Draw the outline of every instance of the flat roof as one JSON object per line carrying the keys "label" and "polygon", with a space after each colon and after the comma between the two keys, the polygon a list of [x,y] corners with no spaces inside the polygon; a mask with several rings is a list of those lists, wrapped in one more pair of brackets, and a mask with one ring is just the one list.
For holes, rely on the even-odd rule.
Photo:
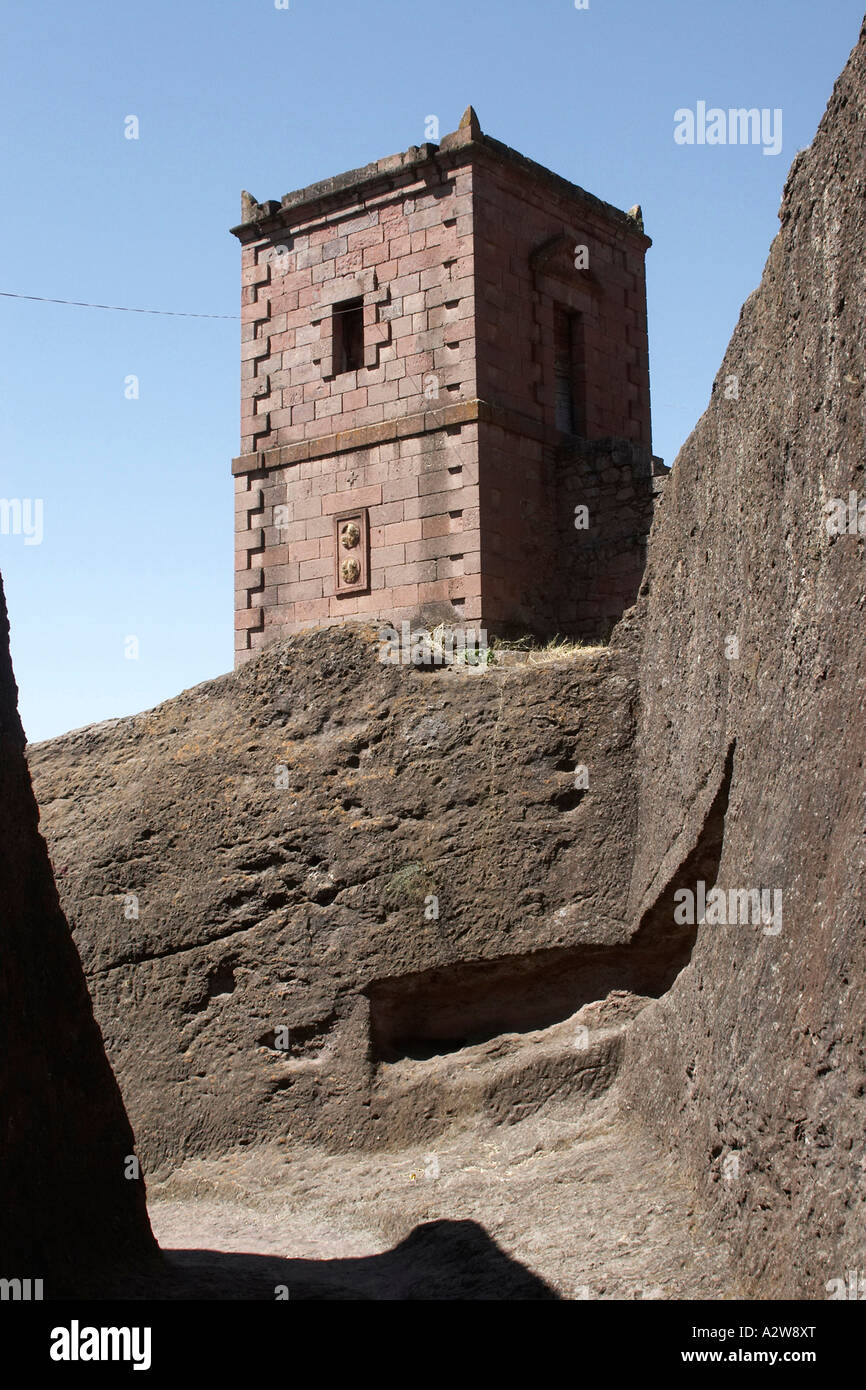
{"label": "flat roof", "polygon": [[271,200],[260,203],[246,191],[242,196],[242,222],[230,230],[242,241],[252,240],[273,228],[295,221],[299,213],[313,206],[345,203],[347,194],[372,193],[378,184],[385,190],[395,187],[429,163],[451,168],[485,156],[519,170],[537,182],[544,182],[560,195],[582,204],[648,246],[653,243],[645,234],[639,206],[627,213],[604,201],[482,131],[473,109],[469,106],[457,131],[443,137],[441,144],[425,143],[288,193],[279,201]]}

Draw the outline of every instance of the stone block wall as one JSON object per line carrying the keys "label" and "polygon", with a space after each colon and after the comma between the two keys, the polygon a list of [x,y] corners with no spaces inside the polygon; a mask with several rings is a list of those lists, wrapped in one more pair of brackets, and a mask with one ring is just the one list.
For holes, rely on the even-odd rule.
{"label": "stone block wall", "polygon": [[[242,245],[242,455],[404,418],[424,410],[437,386],[443,404],[475,395],[473,333],[472,169],[441,170],[418,150],[419,161],[394,169],[386,159],[358,173],[357,185],[335,196],[328,183],[289,197],[297,202],[261,223],[260,232]],[[339,305],[360,299],[364,308],[364,364],[342,373],[332,358],[333,322]]]}
{"label": "stone block wall", "polygon": [[[649,455],[650,426],[643,257],[648,244],[639,215],[620,212],[481,133],[472,109],[439,147],[427,144],[265,204],[244,195],[244,222],[235,231],[242,243],[242,453],[236,460],[236,661],[241,663],[282,633],[354,619],[448,621],[503,631],[515,627],[595,635],[598,603],[613,608],[613,572],[632,573],[632,557],[608,566],[606,594],[587,595],[594,567],[575,570],[564,544],[558,449],[575,438],[617,438]],[[567,389],[576,398],[568,429],[563,429],[561,326],[566,321],[577,345]],[[634,518],[628,514],[610,533],[630,535]]]}
{"label": "stone block wall", "polygon": [[[253,653],[275,637],[305,626],[326,625],[353,617],[390,615],[397,623],[423,616],[480,620],[480,533],[478,499],[477,424],[457,424],[427,430],[380,444],[239,475],[235,480],[238,546],[236,553],[237,651]],[[363,508],[369,522],[369,582],[365,592],[339,593],[335,577],[335,516]]]}
{"label": "stone block wall", "polygon": [[481,510],[486,522],[482,532],[483,607],[485,623],[491,632],[510,636],[526,630],[540,637],[558,636],[605,641],[615,623],[637,599],[646,561],[647,538],[665,474],[647,449],[620,439],[576,440],[553,446],[527,436],[517,436],[498,425],[481,425]]}
{"label": "stone block wall", "polygon": [[[606,640],[622,613],[637,600],[646,564],[647,542],[655,505],[664,476],[656,471],[658,463],[644,447],[615,439],[570,444],[560,449],[556,461],[559,506],[560,546],[559,582],[556,591],[556,610],[562,634]],[[584,506],[587,514],[577,513]]]}
{"label": "stone block wall", "polygon": [[638,217],[618,212],[588,195],[577,199],[556,175],[541,176],[528,161],[487,157],[476,163],[474,173],[477,385],[480,398],[540,422],[548,432],[558,433],[555,414],[554,308],[581,316],[585,406],[579,434],[588,438],[618,437],[650,447],[650,406],[644,256],[649,243]]}

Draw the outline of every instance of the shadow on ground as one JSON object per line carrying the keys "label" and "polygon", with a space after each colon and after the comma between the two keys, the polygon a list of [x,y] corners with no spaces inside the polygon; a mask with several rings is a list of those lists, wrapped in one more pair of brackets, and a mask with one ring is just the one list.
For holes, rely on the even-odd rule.
{"label": "shadow on ground", "polygon": [[[105,1298],[168,1300],[320,1300],[518,1300],[559,1299],[557,1292],[530,1270],[506,1254],[477,1222],[440,1220],[419,1225],[391,1251],[362,1258],[323,1260],[295,1259],[208,1250],[164,1250],[165,1272],[155,1279],[124,1280],[88,1295]],[[66,1290],[64,1297],[88,1296],[81,1290]]]}

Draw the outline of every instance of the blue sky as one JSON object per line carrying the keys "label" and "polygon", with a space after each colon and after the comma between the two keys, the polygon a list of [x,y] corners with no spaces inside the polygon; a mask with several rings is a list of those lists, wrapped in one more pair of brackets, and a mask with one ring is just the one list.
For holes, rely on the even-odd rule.
{"label": "blue sky", "polygon": [[[4,217],[0,291],[220,316],[239,313],[239,246],[227,230],[239,220],[240,189],[266,199],[423,141],[429,114],[451,131],[471,101],[485,130],[621,208],[641,203],[649,235],[648,292],[655,450],[670,462],[707,403],[710,386],[744,299],[760,279],[790,161],[812,139],[833,84],[858,36],[863,4],[850,0],[591,0],[583,11],[570,0],[290,0],[287,10],[268,0],[152,0],[137,4],[7,0],[2,20]],[[239,449],[239,325],[231,320],[149,316],[2,298],[2,497],[43,500],[43,542],[27,546],[23,534],[0,534],[22,716],[30,740],[144,708],[232,667],[232,457]],[[673,141],[674,112],[703,100],[710,106],[783,109],[783,147],[776,157],[755,146],[680,146]],[[128,115],[139,117],[139,140],[123,137]],[[138,638],[138,659],[125,657],[127,637]],[[138,399],[126,398],[130,376],[138,377]]]}

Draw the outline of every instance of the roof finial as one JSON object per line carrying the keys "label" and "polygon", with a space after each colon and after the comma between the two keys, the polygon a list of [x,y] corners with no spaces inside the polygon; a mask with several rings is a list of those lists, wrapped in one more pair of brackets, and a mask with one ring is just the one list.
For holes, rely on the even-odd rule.
{"label": "roof finial", "polygon": [[476,113],[472,105],[468,105],[460,121],[458,129],[463,130],[468,130],[472,138],[476,138],[482,134],[480,123]]}

